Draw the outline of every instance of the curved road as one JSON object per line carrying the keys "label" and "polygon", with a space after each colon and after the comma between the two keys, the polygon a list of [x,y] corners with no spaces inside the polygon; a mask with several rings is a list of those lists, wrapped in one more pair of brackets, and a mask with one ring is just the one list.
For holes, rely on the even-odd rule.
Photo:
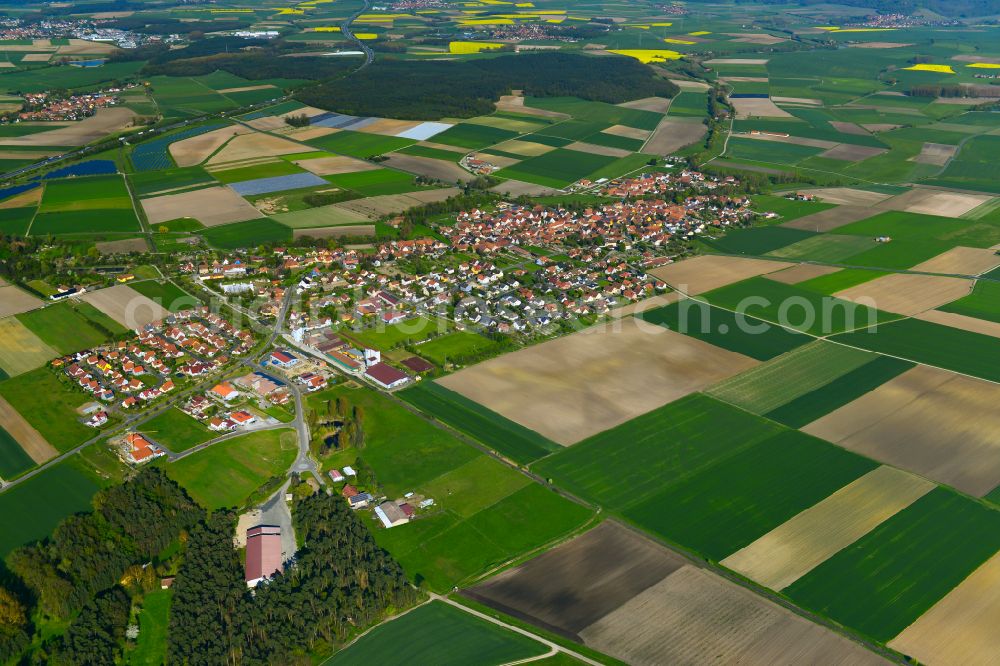
{"label": "curved road", "polygon": [[366,58],[365,62],[357,71],[363,69],[369,65],[374,61],[374,52],[364,41],[356,38],[351,28],[351,24],[363,13],[371,8],[371,0],[364,0],[363,7],[345,19],[341,26],[341,34],[348,39],[355,42],[364,53]]}

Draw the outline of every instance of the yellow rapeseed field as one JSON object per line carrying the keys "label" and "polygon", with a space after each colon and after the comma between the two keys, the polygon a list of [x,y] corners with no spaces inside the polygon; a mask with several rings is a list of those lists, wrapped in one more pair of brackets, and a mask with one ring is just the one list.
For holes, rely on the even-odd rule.
{"label": "yellow rapeseed field", "polygon": [[951,65],[939,64],[919,63],[903,69],[914,71],[920,71],[941,73],[954,74],[955,73]]}
{"label": "yellow rapeseed field", "polygon": [[609,50],[610,53],[631,57],[636,59],[644,63],[650,63],[665,62],[669,60],[676,60],[682,58],[683,54],[675,51],[664,49],[621,49],[617,50]]}
{"label": "yellow rapeseed field", "polygon": [[484,50],[496,49],[504,46],[498,43],[459,41],[454,41],[449,43],[449,52],[455,54],[465,54],[478,53]]}

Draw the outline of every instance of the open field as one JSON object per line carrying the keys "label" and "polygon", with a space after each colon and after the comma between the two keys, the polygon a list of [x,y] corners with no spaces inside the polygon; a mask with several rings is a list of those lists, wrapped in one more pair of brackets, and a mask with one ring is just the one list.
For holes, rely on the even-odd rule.
{"label": "open field", "polygon": [[236,136],[206,162],[210,165],[217,165],[265,156],[277,156],[304,152],[302,144],[266,134],[257,133]]}
{"label": "open field", "polygon": [[53,305],[16,316],[18,320],[45,343],[62,354],[67,354],[96,346],[104,342],[112,335],[125,332],[125,328],[87,303],[75,300],[69,301],[65,300]]}
{"label": "open field", "polygon": [[882,466],[857,479],[725,559],[720,563],[767,587],[777,590],[783,589],[844,548],[850,545],[892,516],[935,487],[932,482],[893,468]]}
{"label": "open field", "polygon": [[790,263],[747,258],[706,255],[687,259],[649,272],[653,275],[662,280],[676,290],[691,295],[698,295],[748,278],[765,274],[791,267]]}
{"label": "open field", "polygon": [[327,208],[332,210],[345,211],[363,216],[366,220],[374,220],[385,215],[395,214],[427,203],[443,201],[461,191],[454,187],[437,189],[416,191],[404,194],[392,194],[356,199],[331,205]]}
{"label": "open field", "polygon": [[443,385],[560,444],[568,445],[612,427],[753,365],[753,359],[714,347],[704,342],[631,319],[625,319],[613,325],[599,327],[521,350],[458,372],[439,381]]}
{"label": "open field", "polygon": [[915,318],[920,320],[987,336],[1000,338],[1000,322],[989,321],[944,310],[933,310],[919,314]]}
{"label": "open field", "polygon": [[1000,458],[997,454],[996,433],[1000,427],[1000,418],[994,418],[988,405],[1000,398],[1000,386],[927,366],[917,366],[847,405],[806,426],[805,431],[876,459],[913,471],[980,497],[1000,484]]}
{"label": "open field", "polygon": [[152,227],[174,219],[185,217],[196,219],[203,225],[208,227],[263,217],[259,211],[228,187],[219,186],[175,194],[171,194],[141,200],[142,205]]}
{"label": "open field", "polygon": [[[811,261],[837,263],[847,258],[874,247],[875,243],[872,239],[861,236],[829,234],[817,234],[769,252],[768,256],[791,261]],[[767,276],[773,279],[774,274]]]}
{"label": "open field", "polygon": [[883,661],[856,644],[836,634],[763,599],[749,590],[714,576],[706,570],[687,565],[638,595],[582,632],[584,643],[632,664],[643,665],[721,663],[769,664],[780,663],[879,664]]}
{"label": "open field", "polygon": [[870,207],[888,199],[893,195],[857,189],[856,188],[814,188],[802,190],[802,192],[818,197],[821,201],[838,205]]}
{"label": "open field", "polygon": [[833,273],[840,269],[832,266],[824,266],[816,264],[800,264],[791,268],[776,272],[767,274],[767,278],[773,280],[787,284],[795,284]]}
{"label": "open field", "polygon": [[893,273],[833,294],[838,298],[854,302],[865,303],[882,311],[911,316],[946,304],[968,295],[972,288],[972,281],[959,278],[913,274]]}
{"label": "open field", "polygon": [[44,439],[42,435],[17,412],[13,406],[0,396],[0,422],[6,432],[34,462],[40,464],[56,456],[59,452]]}
{"label": "open field", "polygon": [[463,358],[480,353],[491,348],[499,348],[498,343],[478,334],[466,331],[456,331],[446,335],[437,337],[422,343],[418,349],[419,355],[436,364],[443,366],[449,363],[461,363]]}
{"label": "open field", "polygon": [[288,430],[274,430],[249,433],[217,444],[211,447],[175,462],[165,464],[165,472],[186,490],[199,504],[211,510],[227,507],[239,507],[260,486],[273,477],[283,475],[294,461],[297,451],[294,433]]}
{"label": "open field", "polygon": [[874,215],[875,211],[866,206],[856,205],[842,205],[799,218],[786,223],[782,226],[789,228],[823,233]]}
{"label": "open field", "polygon": [[914,266],[912,270],[934,273],[965,275],[972,275],[976,276],[990,271],[1000,265],[1000,256],[995,249],[987,248],[955,247],[939,255]]}
{"label": "open field", "polygon": [[556,444],[537,434],[434,382],[426,382],[402,392],[398,395],[428,414],[484,443],[491,448],[522,464],[526,464],[559,448]]}
{"label": "open field", "polygon": [[41,300],[16,286],[8,284],[0,280],[0,317],[5,317],[29,311],[39,307],[44,304]]}
{"label": "open field", "polygon": [[1000,612],[1000,555],[994,555],[888,644],[892,648],[916,658],[922,663],[950,665],[989,664],[1000,651],[1000,644],[995,628]]}
{"label": "open field", "polygon": [[29,470],[36,464],[16,440],[4,427],[0,426],[0,478],[7,479],[12,479]]}
{"label": "open field", "polygon": [[921,214],[957,218],[990,201],[992,196],[916,188],[904,194],[899,195],[880,203],[878,207],[882,209],[902,211]]}
{"label": "open field", "polygon": [[781,118],[789,118],[793,116],[779,107],[769,98],[752,98],[730,97],[729,100],[736,112],[736,118],[741,119],[756,117]]}
{"label": "open field", "polygon": [[0,320],[0,368],[9,376],[15,376],[34,369],[43,365],[59,355],[57,351],[44,342],[15,317],[7,317]]}
{"label": "open field", "polygon": [[297,165],[319,176],[334,175],[375,170],[380,167],[368,162],[345,156],[330,156],[328,157],[320,157],[297,160],[291,160]]}
{"label": "open field", "polygon": [[515,568],[503,572],[463,592],[467,596],[518,618],[579,641],[579,633],[595,622],[678,569],[685,563],[682,558],[613,520],[606,520],[597,527]]}
{"label": "open field", "polygon": [[208,243],[214,247],[226,249],[253,247],[261,243],[270,242],[285,242],[290,239],[292,234],[290,229],[268,218],[251,220],[213,227],[201,233]]}
{"label": "open field", "polygon": [[672,153],[697,142],[704,136],[707,130],[699,118],[680,118],[667,116],[663,119],[646,142],[641,151],[646,154],[667,154]]}
{"label": "open field", "polygon": [[[96,431],[77,421],[76,409],[93,398],[81,390],[70,388],[68,384],[60,381],[48,368],[40,368],[0,382],[0,395],[48,442],[61,452],[67,451],[95,436]],[[45,401],[39,400],[37,396],[46,396]]]}
{"label": "open field", "polygon": [[242,125],[235,125],[221,128],[183,139],[170,144],[168,150],[178,167],[187,167],[196,165],[205,161],[228,141],[235,136],[248,133],[250,129]]}
{"label": "open field", "polygon": [[135,113],[131,109],[123,107],[97,109],[96,114],[79,121],[44,132],[36,133],[25,136],[0,138],[0,146],[35,147],[64,146],[81,146],[130,126]]}
{"label": "open field", "polygon": [[995,323],[1000,323],[1000,283],[984,280],[977,280],[971,294],[940,307],[943,311],[976,318]]}
{"label": "open field", "polygon": [[143,595],[141,609],[139,613],[139,622],[140,632],[134,650],[128,654],[129,663],[139,666],[156,666],[164,662],[167,646],[167,635],[169,616],[172,598],[172,590],[154,590]]}
{"label": "open field", "polygon": [[153,441],[165,447],[173,453],[180,453],[211,439],[218,436],[218,433],[212,432],[197,420],[176,408],[171,408],[146,422],[137,430]]}
{"label": "open field", "polygon": [[443,666],[464,666],[468,664],[497,665],[516,662],[549,652],[546,646],[525,636],[510,631],[439,601],[432,601],[374,629],[359,640],[324,662],[324,666],[340,666],[368,663],[390,666],[406,666],[410,664],[433,664]]}
{"label": "open field", "polygon": [[177,312],[201,304],[200,300],[189,295],[172,283],[168,282],[159,282],[151,280],[144,280],[140,282],[134,282],[130,286],[133,290],[152,300],[170,312]]}
{"label": "open field", "polygon": [[118,285],[86,293],[80,298],[128,329],[138,329],[154,321],[163,320],[170,312],[157,303],[126,285]]}
{"label": "open field", "polygon": [[785,589],[785,594],[804,607],[812,609],[879,641],[888,641],[906,628],[1000,549],[1000,513],[940,486],[926,494],[851,545],[831,557]]}

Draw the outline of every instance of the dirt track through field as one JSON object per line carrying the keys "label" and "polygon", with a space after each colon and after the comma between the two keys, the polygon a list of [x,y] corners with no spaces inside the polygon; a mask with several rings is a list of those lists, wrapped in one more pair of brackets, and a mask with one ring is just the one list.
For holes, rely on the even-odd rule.
{"label": "dirt track through field", "polygon": [[687,259],[648,272],[654,276],[664,281],[674,288],[691,295],[698,295],[746,279],[792,267],[793,263],[746,258],[709,255],[705,255]]}
{"label": "dirt track through field", "polygon": [[881,466],[837,491],[817,504],[807,509],[722,561],[724,565],[767,587],[780,591],[844,548],[848,546],[934,488],[933,482],[887,466]]}
{"label": "dirt track through field", "polygon": [[914,657],[922,663],[946,666],[985,666],[996,663],[1000,652],[1000,632],[996,631],[1000,623],[1000,554],[997,553],[888,644],[892,648]]}
{"label": "dirt track through field", "polygon": [[884,663],[880,658],[845,638],[765,600],[749,590],[715,576],[705,570],[686,565],[580,633],[586,644],[635,666],[661,666],[665,664],[814,664],[854,666]]}
{"label": "dirt track through field", "polygon": [[973,288],[973,281],[961,278],[914,274],[892,273],[833,294],[838,298],[850,301],[860,301],[884,311],[909,316],[935,308],[968,295]]}
{"label": "dirt track through field", "polygon": [[25,312],[36,309],[44,305],[43,301],[16,286],[4,283],[0,283],[0,317],[4,317]]}
{"label": "dirt track through field", "polygon": [[1000,385],[927,366],[916,366],[865,395],[804,427],[803,431],[875,459],[922,475],[976,496],[985,495],[1000,484],[1000,412],[995,408],[1000,402]]}
{"label": "dirt track through field", "polygon": [[0,397],[0,421],[5,429],[31,458],[35,463],[40,464],[57,456],[58,451],[42,437],[40,433],[32,426],[2,397]]}
{"label": "dirt track through field", "polygon": [[58,352],[44,342],[33,332],[14,317],[0,318],[0,367],[10,376],[15,376],[42,366],[49,361],[59,356]]}
{"label": "dirt track through field", "polygon": [[112,287],[86,293],[81,298],[128,329],[134,329],[142,327],[154,321],[160,320],[171,314],[164,307],[126,285],[117,285]]}
{"label": "dirt track through field", "polygon": [[666,329],[628,318],[523,349],[460,371],[441,380],[441,384],[563,445],[569,445],[610,428],[755,365],[755,360]]}

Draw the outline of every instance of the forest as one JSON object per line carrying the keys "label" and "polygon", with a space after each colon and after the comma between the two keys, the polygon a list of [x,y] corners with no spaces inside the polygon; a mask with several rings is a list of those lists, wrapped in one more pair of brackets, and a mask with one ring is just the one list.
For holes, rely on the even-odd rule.
{"label": "forest", "polygon": [[404,119],[438,119],[444,117],[468,117],[492,113],[494,102],[514,89],[522,89],[527,96],[572,96],[614,104],[651,96],[672,97],[677,91],[675,84],[656,76],[652,69],[628,57],[594,57],[565,53],[537,53],[460,62],[452,61],[417,62],[387,58],[378,60],[371,66],[338,80],[304,88],[294,95],[304,103],[351,115],[388,117]]}

